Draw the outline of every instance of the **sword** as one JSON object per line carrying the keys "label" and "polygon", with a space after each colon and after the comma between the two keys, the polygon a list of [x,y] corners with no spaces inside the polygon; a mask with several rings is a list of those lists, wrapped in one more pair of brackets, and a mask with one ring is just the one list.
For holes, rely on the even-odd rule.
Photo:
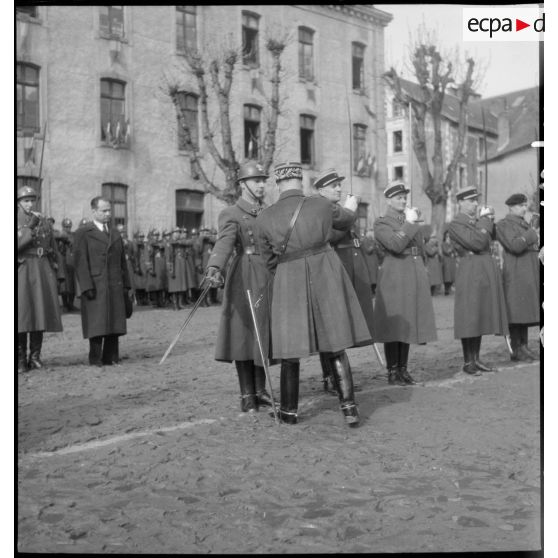
{"label": "sword", "polygon": [[212,282],[208,281],[202,292],[199,297],[196,301],[192,309],[175,337],[164,354],[162,358],[159,363],[160,366],[166,359],[177,342],[181,334],[187,326],[191,320],[191,319],[198,308],[211,287],[211,283]]}
{"label": "sword", "polygon": [[254,308],[252,302],[250,289],[247,289],[247,294],[253,322],[257,341],[261,358],[262,360],[264,371],[269,385],[270,397],[271,399],[275,422],[278,423],[280,422],[279,418],[277,414],[276,407],[268,364],[267,358],[265,358],[257,324]]}
{"label": "sword", "polygon": [[511,346],[510,336],[509,335],[505,335],[505,341],[510,355],[513,355],[513,350]]}
{"label": "sword", "polygon": [[384,362],[381,356],[381,354],[376,343],[373,343],[373,347],[378,360],[381,366],[384,367]]}

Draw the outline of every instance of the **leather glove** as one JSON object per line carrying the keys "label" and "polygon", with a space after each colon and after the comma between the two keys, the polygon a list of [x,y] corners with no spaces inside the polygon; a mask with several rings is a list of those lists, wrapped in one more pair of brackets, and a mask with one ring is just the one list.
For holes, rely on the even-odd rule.
{"label": "leather glove", "polygon": [[224,280],[222,275],[220,269],[216,267],[211,266],[207,268],[205,276],[210,282],[212,287],[220,287],[224,285]]}
{"label": "leather glove", "polygon": [[343,205],[344,208],[354,212],[356,212],[358,207],[358,197],[350,194],[347,194],[347,196]]}
{"label": "leather glove", "polygon": [[40,218],[34,213],[31,213],[31,217],[29,221],[27,226],[31,229],[35,229],[40,222]]}
{"label": "leather glove", "polygon": [[405,210],[405,217],[407,222],[411,223],[415,223],[419,221],[420,217],[420,212],[417,208],[411,207],[406,207]]}
{"label": "leather glove", "polygon": [[494,213],[494,208],[493,208],[489,206],[484,206],[480,208],[479,218],[480,217],[489,217],[490,219],[494,219],[495,211]]}
{"label": "leather glove", "polygon": [[83,292],[84,296],[89,300],[94,300],[96,297],[96,290],[94,289],[90,289]]}

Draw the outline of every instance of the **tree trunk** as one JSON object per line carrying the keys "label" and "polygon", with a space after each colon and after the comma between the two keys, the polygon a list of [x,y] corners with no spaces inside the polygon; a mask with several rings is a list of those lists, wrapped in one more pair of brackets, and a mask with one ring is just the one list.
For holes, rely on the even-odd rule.
{"label": "tree trunk", "polygon": [[432,202],[432,209],[431,224],[433,232],[435,232],[436,236],[441,240],[443,227],[446,220],[447,199],[443,199],[436,203]]}

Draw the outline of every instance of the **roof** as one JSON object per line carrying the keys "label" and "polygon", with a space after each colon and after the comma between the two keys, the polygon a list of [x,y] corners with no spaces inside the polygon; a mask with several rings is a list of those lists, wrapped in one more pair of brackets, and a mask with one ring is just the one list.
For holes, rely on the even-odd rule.
{"label": "roof", "polygon": [[[444,97],[442,112],[442,116],[457,124],[459,119],[459,99],[455,96],[446,90]],[[483,131],[483,117],[482,112],[483,106],[477,101],[469,101],[467,108],[467,114],[468,118],[467,123],[469,128],[473,128]],[[424,95],[422,89],[419,84],[410,81],[400,77],[402,89],[413,98],[418,100],[422,100]],[[497,116],[485,108],[485,122],[487,134],[498,135],[498,121]]]}

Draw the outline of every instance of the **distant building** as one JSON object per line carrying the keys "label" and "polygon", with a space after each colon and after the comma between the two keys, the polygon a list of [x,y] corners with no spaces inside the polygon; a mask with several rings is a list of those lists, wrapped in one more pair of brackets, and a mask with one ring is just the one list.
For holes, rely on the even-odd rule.
{"label": "distant building", "polygon": [[[73,6],[16,6],[17,36],[17,184],[31,184],[40,191],[42,210],[59,221],[68,216],[76,223],[89,212],[89,199],[101,193],[111,199],[115,223],[124,223],[130,232],[152,228],[215,226],[222,203],[203,192],[201,184],[192,173],[171,101],[164,93],[166,76],[178,75],[177,67],[184,67],[184,48],[196,47],[203,53],[211,52],[227,39],[244,48],[234,79],[231,108],[234,144],[238,160],[257,157],[266,126],[266,102],[263,94],[268,90],[268,54],[264,44],[267,31],[279,25],[291,31],[292,40],[283,54],[284,79],[282,107],[275,160],[301,160],[306,170],[305,187],[308,192],[318,171],[331,166],[352,180],[353,193],[360,195],[359,224],[363,228],[371,224],[386,181],[386,139],[382,74],[384,70],[384,29],[392,16],[370,5]],[[183,110],[196,129],[199,123],[197,86],[193,77],[181,71]],[[202,138],[198,136],[204,167],[211,178],[214,164]],[[38,178],[42,160],[42,182]],[[354,155],[350,161],[350,140]]]}

